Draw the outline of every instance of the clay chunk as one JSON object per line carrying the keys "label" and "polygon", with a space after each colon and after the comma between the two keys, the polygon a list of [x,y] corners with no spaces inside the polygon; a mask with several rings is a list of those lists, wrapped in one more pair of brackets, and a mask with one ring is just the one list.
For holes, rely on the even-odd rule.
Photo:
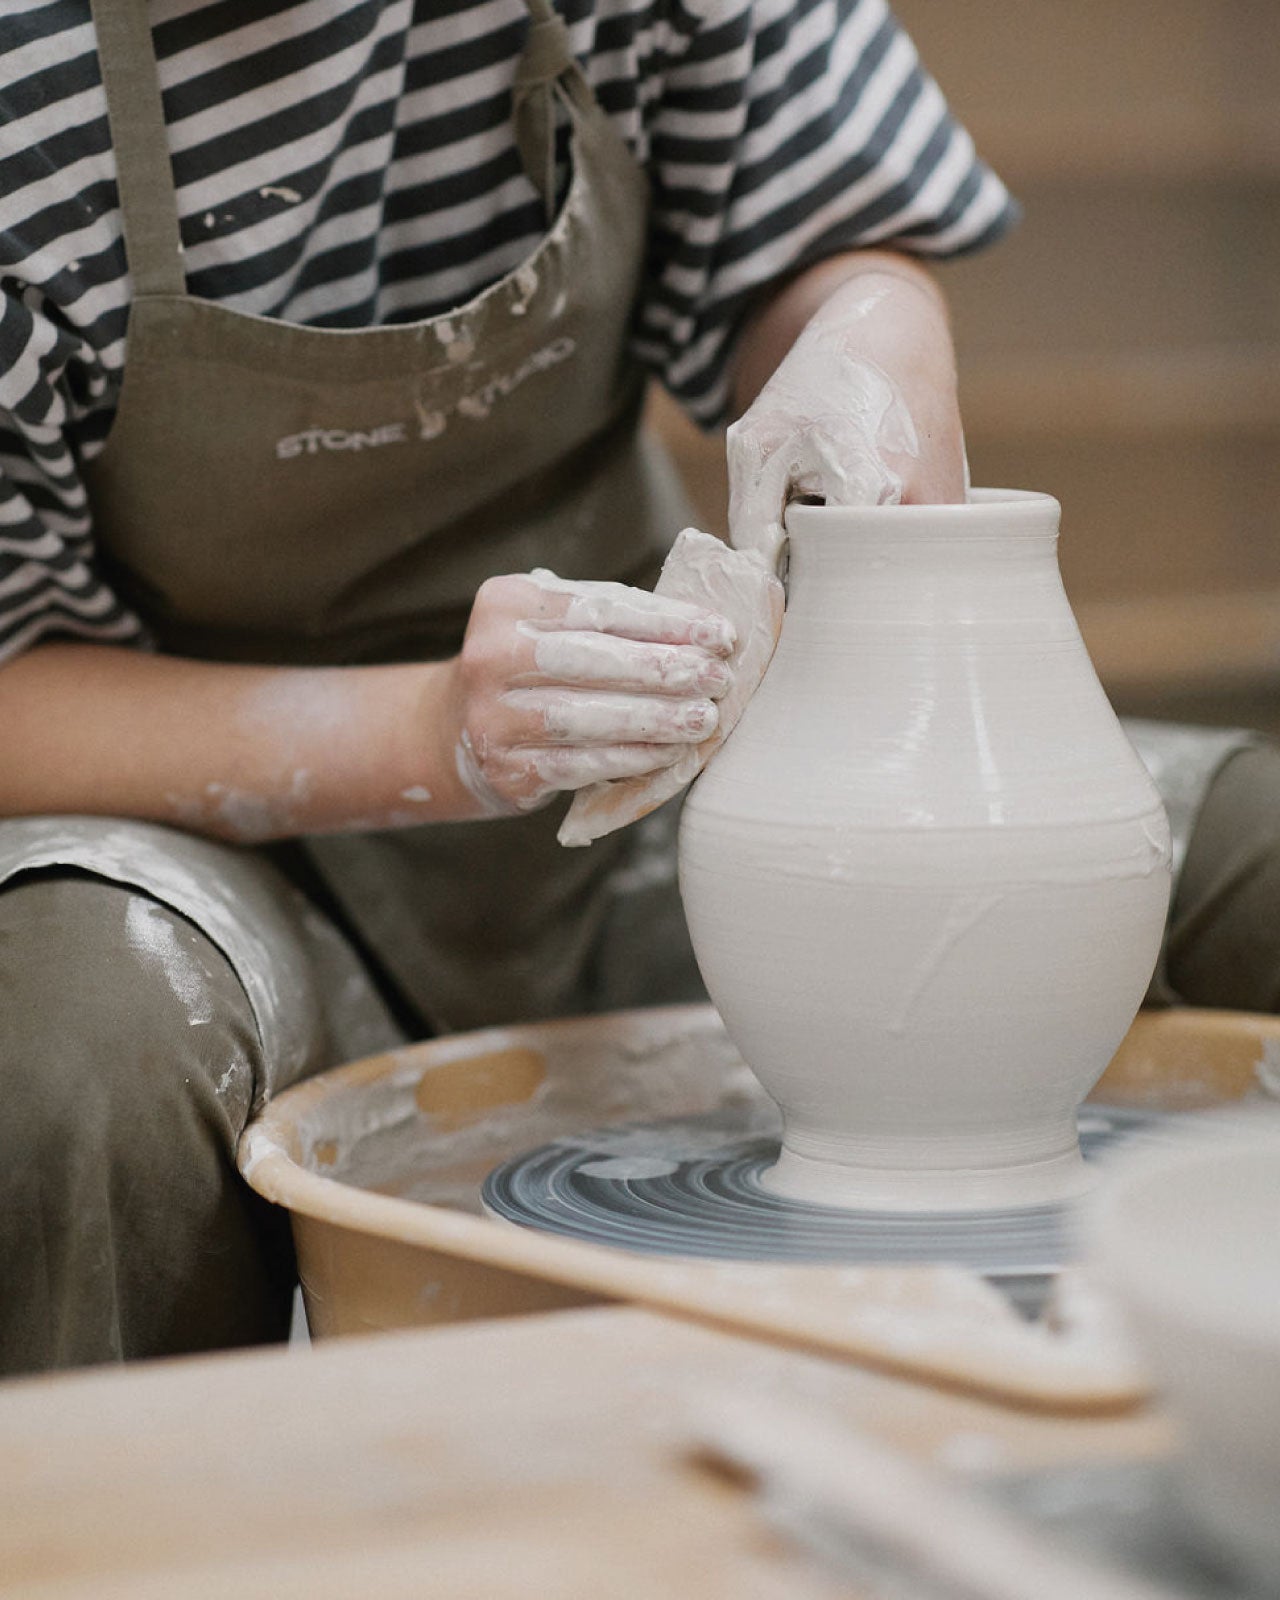
{"label": "clay chunk", "polygon": [[728,737],[761,680],[773,654],[781,627],[784,607],[784,588],[764,558],[754,551],[738,551],[712,536],[690,527],[680,533],[666,559],[654,592],[700,605],[729,617],[738,635],[729,662],[735,671],[731,687],[718,703],[719,720],[716,732],[697,745],[689,747],[674,764],[644,776],[595,783],[578,791],[557,835],[562,846],[583,846],[648,814],[673,796],[694,779]]}

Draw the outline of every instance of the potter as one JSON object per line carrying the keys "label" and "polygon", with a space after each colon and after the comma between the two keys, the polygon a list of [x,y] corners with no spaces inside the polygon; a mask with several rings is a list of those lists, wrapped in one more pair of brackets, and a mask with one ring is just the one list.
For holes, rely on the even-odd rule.
{"label": "potter", "polygon": [[291,1082],[412,1037],[702,996],[675,889],[674,812],[573,853],[555,843],[568,792],[659,780],[709,743],[749,692],[758,638],[708,606],[651,587],[689,508],[644,421],[646,386],[657,379],[706,426],[735,419],[746,452],[734,502],[751,544],[772,538],[791,461],[849,461],[829,418],[856,411],[868,446],[912,447],[888,464],[905,500],[956,497],[963,478],[954,359],[942,292],[913,254],[941,258],[993,242],[1016,214],[882,0],[791,13],[768,0],[715,0],[659,18],[639,0],[470,0],[227,5],[218,0],[21,0],[6,7],[0,74],[9,180],[0,196],[5,355],[0,377],[0,804],[0,1163],[10,1204],[0,1209],[0,1373],[273,1338],[286,1334],[293,1293],[284,1219],[250,1203],[232,1161],[250,1112]]}
{"label": "potter", "polygon": [[1086,1187],[1074,1113],[1127,1030],[1153,971],[1169,896],[1169,831],[1161,801],[1100,688],[1063,590],[1056,562],[1059,505],[1047,495],[976,490],[965,505],[789,508],[788,609],[774,661],[733,735],[690,793],[681,825],[679,878],[702,975],[732,1037],[785,1116],[781,1158],[762,1180],[778,1193],[823,1204],[909,1210],[985,1208],[1055,1202]]}

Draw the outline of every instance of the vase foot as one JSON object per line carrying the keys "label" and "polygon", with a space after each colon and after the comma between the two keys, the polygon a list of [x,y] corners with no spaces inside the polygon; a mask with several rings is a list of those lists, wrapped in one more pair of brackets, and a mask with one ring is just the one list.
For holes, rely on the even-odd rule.
{"label": "vase foot", "polygon": [[918,1212],[958,1212],[1014,1209],[1061,1203],[1082,1195],[1092,1187],[1097,1175],[1085,1163],[1077,1146],[1037,1161],[969,1168],[885,1168],[813,1158],[790,1150],[784,1142],[777,1162],[760,1174],[758,1181],[772,1195],[817,1206],[863,1211]]}

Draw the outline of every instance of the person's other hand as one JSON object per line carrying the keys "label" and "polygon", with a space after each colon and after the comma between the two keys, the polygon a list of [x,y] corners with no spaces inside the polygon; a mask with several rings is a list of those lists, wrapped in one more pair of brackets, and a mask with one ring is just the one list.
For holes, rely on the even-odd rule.
{"label": "person's other hand", "polygon": [[458,777],[484,815],[533,811],[558,791],[576,789],[600,780],[641,775],[672,763],[686,746],[704,740],[717,726],[716,700],[728,690],[733,676],[725,659],[735,642],[732,624],[712,611],[616,583],[566,581],[543,570],[489,579],[477,593],[461,653],[452,664],[450,731]]}
{"label": "person's other hand", "polygon": [[784,539],[783,518],[787,502],[804,496],[844,505],[962,501],[966,491],[966,467],[950,335],[942,302],[913,279],[876,271],[842,284],[810,319],[748,409],[727,433],[731,538],[737,547],[757,549],[775,561]]}

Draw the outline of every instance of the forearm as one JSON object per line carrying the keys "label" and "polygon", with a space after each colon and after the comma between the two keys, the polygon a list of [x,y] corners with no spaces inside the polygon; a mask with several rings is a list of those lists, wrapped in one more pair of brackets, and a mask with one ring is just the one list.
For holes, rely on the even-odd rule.
{"label": "forearm", "polygon": [[869,357],[887,358],[896,366],[905,358],[954,391],[954,357],[945,300],[929,271],[911,258],[891,251],[861,250],[830,257],[786,281],[751,314],[738,339],[733,367],[732,410],[735,418],[751,405],[809,322],[821,312],[845,320],[861,310]]}
{"label": "forearm", "polygon": [[459,782],[446,729],[447,665],[291,669],[196,662],[98,645],[56,642],[37,647],[0,670],[0,814],[89,813],[127,816],[175,824],[221,838],[245,842],[352,828],[373,828],[475,815],[478,807]]}

